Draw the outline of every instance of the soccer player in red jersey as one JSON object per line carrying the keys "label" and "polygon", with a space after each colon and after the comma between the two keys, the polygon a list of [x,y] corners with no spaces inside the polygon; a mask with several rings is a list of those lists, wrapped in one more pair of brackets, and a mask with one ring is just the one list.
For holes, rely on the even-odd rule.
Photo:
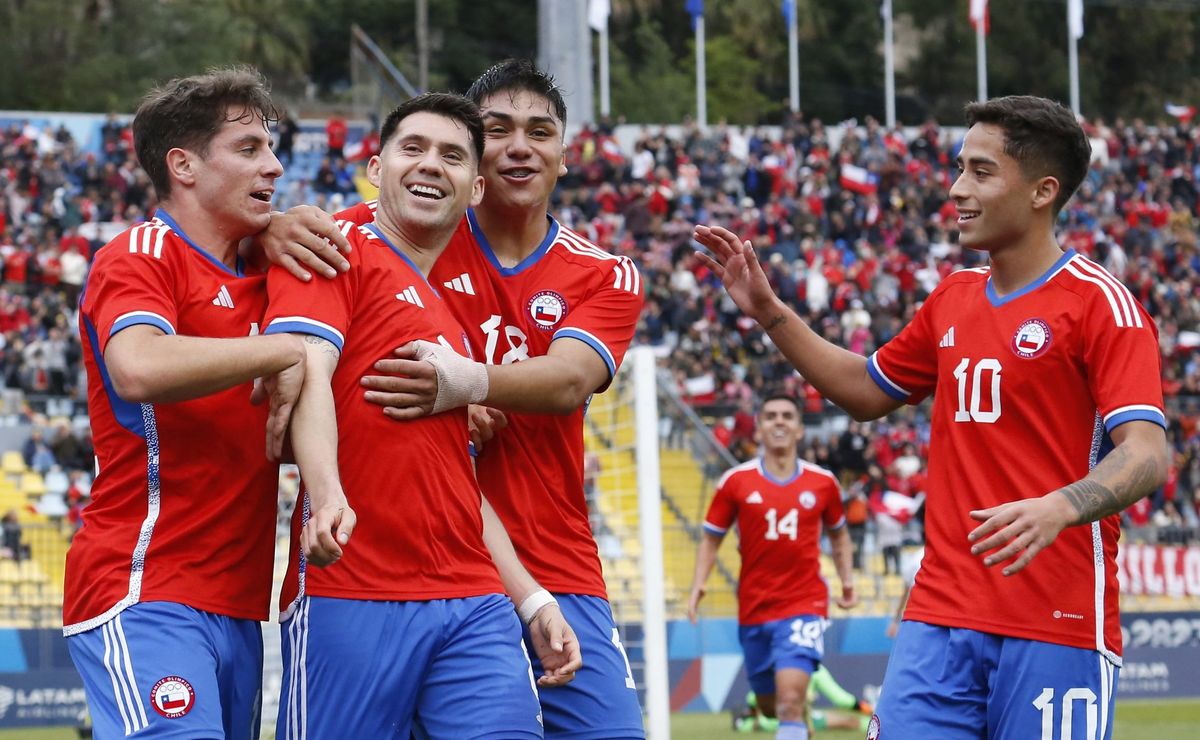
{"label": "soccer player in red jersey", "polygon": [[1016,96],[967,105],[968,130],[958,160],[961,173],[951,187],[962,245],[989,253],[990,267],[957,272],[944,279],[901,333],[868,359],[821,340],[773,295],[751,246],[722,228],[697,226],[696,238],[714,254],[708,260],[739,307],[762,325],[792,364],[825,395],[859,419],[875,418],[934,394],[927,497],[926,549],[888,667],[870,738],[1012,738],[1109,737],[1121,650],[1115,558],[1119,529],[1117,513],[1163,483],[1167,466],[1157,333],[1152,319],[1118,280],[1082,255],[1060,249],[1054,234],[1054,219],[1088,172],[1089,141],[1069,110],[1040,98]]}
{"label": "soccer player in red jersey", "polygon": [[[84,679],[97,738],[125,735],[256,738],[262,667],[261,621],[268,616],[274,549],[278,467],[263,450],[264,427],[271,457],[278,458],[291,407],[304,376],[304,347],[298,337],[257,335],[266,302],[266,277],[238,258],[239,241],[262,230],[270,219],[270,202],[281,167],[271,150],[267,123],[276,115],[262,78],[250,70],[232,69],[170,82],[146,96],[132,124],[138,157],[155,186],[161,204],[154,219],[123,232],[98,251],[82,298],[80,323],[99,473],[67,557],[63,622],[72,658]],[[271,408],[250,405],[252,380],[269,378]]]}
{"label": "soccer player in red jersey", "polygon": [[820,575],[820,535],[827,531],[842,591],[835,603],[847,609],[856,603],[852,579],[852,545],[846,528],[839,484],[831,472],[797,458],[796,447],[804,434],[800,408],[790,395],[768,396],[759,410],[757,434],[763,453],[761,457],[731,469],[721,478],[705,519],[688,606],[689,619],[695,624],[697,610],[723,538],[735,521],[738,527],[741,562],[738,587],[739,637],[744,653],[746,672],[760,712],[780,720],[777,737],[786,738],[805,730],[805,708],[810,678],[820,665],[824,650],[823,636],[828,614],[829,586]]}
{"label": "soccer player in red jersey", "polygon": [[[304,389],[294,413],[292,440],[306,495],[293,520],[294,547],[282,597],[285,671],[277,734],[281,738],[408,735],[415,722],[433,738],[541,737],[540,710],[517,616],[504,593],[507,588],[532,632],[543,634],[558,610],[522,570],[515,585],[504,561],[515,562],[513,551],[496,554],[494,540],[503,530],[482,505],[469,454],[466,410],[460,409],[406,422],[401,430],[361,397],[359,380],[377,359],[408,340],[424,339],[469,355],[465,333],[427,278],[469,204],[478,202],[484,184],[476,170],[484,141],[477,106],[459,96],[427,93],[394,109],[381,128],[382,152],[369,161],[368,175],[381,192],[375,220],[359,228],[347,222],[352,270],[333,282],[302,283],[276,268],[270,275],[267,333],[304,334],[308,358]],[[485,518],[497,525],[490,533]]]}
{"label": "soccer player in red jersey", "polygon": [[[553,219],[547,212],[558,177],[564,173],[565,103],[552,79],[527,60],[507,60],[487,70],[467,93],[484,115],[485,146],[479,170],[486,183],[482,202],[468,213],[429,275],[466,331],[479,362],[470,362],[435,345],[425,345],[429,362],[414,361],[415,347],[406,347],[401,359],[385,360],[376,369],[395,374],[364,377],[368,400],[386,406],[384,413],[401,420],[478,401],[507,411],[508,428],[491,440],[476,459],[479,484],[503,523],[521,560],[540,584],[551,592],[578,636],[585,663],[569,685],[541,692],[547,737],[642,738],[644,730],[634,682],[609,606],[596,544],[592,535],[583,488],[583,415],[588,397],[609,384],[631,340],[643,299],[640,276],[631,259],[609,255]],[[362,204],[338,216],[366,221],[372,208]]]}

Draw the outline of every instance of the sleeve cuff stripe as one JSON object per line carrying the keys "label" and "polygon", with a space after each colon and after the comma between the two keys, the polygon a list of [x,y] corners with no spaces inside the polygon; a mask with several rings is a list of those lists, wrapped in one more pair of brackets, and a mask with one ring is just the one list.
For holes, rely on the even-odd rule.
{"label": "sleeve cuff stripe", "polygon": [[868,358],[867,365],[868,374],[874,381],[886,394],[895,399],[901,401],[906,401],[912,394],[894,382],[879,368],[877,360],[877,352]]}
{"label": "sleeve cuff stripe", "polygon": [[341,334],[322,324],[296,320],[282,320],[276,319],[262,333],[267,334],[294,333],[316,336],[326,340],[333,344],[340,353],[343,349],[344,340]]}
{"label": "sleeve cuff stripe", "polygon": [[124,314],[115,320],[109,332],[110,337],[122,330],[135,325],[149,325],[154,326],[168,334],[175,334],[176,332],[172,324],[164,317],[156,313],[141,311],[137,311]]}
{"label": "sleeve cuff stripe", "polygon": [[552,341],[564,337],[576,339],[589,345],[600,355],[608,368],[610,377],[616,374],[616,363],[612,354],[601,340],[588,332],[578,328],[572,327],[559,330],[552,336]]}
{"label": "sleeve cuff stripe", "polygon": [[1152,406],[1145,407],[1127,407],[1110,413],[1105,419],[1104,424],[1106,431],[1110,432],[1121,424],[1132,421],[1147,421],[1158,425],[1166,429],[1167,425],[1163,412]]}
{"label": "sleeve cuff stripe", "polygon": [[703,525],[704,530],[715,535],[724,535],[728,530],[728,528],[721,528],[706,521]]}

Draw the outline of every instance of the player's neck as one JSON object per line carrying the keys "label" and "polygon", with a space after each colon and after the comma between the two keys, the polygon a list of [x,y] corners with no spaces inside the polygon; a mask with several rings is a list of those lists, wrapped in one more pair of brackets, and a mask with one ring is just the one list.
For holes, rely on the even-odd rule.
{"label": "player's neck", "polygon": [[474,212],[476,219],[495,255],[504,267],[514,267],[535,251],[545,239],[550,227],[546,209],[506,209],[477,207]]}
{"label": "player's neck", "polygon": [[796,456],[793,452],[785,450],[779,451],[766,450],[763,456],[763,464],[768,474],[776,480],[787,480],[796,474],[798,465]]}
{"label": "player's neck", "polygon": [[411,260],[424,277],[428,277],[436,261],[445,249],[453,233],[453,229],[438,231],[418,229],[406,224],[392,224],[381,211],[377,212],[375,224],[389,242]]}
{"label": "player's neck", "polygon": [[210,212],[191,199],[180,198],[163,201],[159,204],[159,208],[169,214],[179,228],[192,243],[232,270],[236,270],[239,245],[243,239],[252,235],[243,233],[244,227],[220,222],[212,218]]}
{"label": "player's neck", "polygon": [[1027,242],[991,253],[991,279],[992,287],[999,296],[1004,296],[1022,289],[1042,276],[1063,255],[1063,251],[1055,239],[1052,231],[1048,230]]}

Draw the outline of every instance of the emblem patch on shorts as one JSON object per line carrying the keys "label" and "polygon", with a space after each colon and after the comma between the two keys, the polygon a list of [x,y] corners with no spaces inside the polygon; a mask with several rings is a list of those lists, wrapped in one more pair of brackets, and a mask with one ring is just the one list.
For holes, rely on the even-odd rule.
{"label": "emblem patch on shorts", "polygon": [[150,693],[151,702],[155,710],[162,716],[169,719],[184,717],[194,707],[195,697],[193,688],[187,680],[179,676],[168,676],[161,679],[155,684]]}
{"label": "emblem patch on shorts", "polygon": [[879,740],[881,724],[878,715],[874,714],[871,718],[867,729],[866,740]]}
{"label": "emblem patch on shorts", "polygon": [[530,316],[539,328],[546,330],[554,329],[567,314],[568,308],[567,303],[563,297],[555,291],[544,290],[536,293],[529,301],[527,307]]}
{"label": "emblem patch on shorts", "polygon": [[1028,319],[1021,324],[1014,335],[1012,342],[1012,348],[1015,354],[1024,359],[1031,359],[1044,353],[1051,343],[1051,332],[1047,323],[1040,319]]}

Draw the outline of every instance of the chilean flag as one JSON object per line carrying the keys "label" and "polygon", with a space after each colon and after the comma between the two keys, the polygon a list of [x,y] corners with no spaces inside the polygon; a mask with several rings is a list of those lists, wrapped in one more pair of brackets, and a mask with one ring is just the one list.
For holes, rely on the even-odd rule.
{"label": "chilean flag", "polygon": [[1195,115],[1198,109],[1193,105],[1179,105],[1167,102],[1165,106],[1165,110],[1168,114],[1177,118],[1184,123],[1188,123]]}
{"label": "chilean flag", "polygon": [[843,164],[840,168],[839,183],[843,188],[859,194],[872,194],[877,191],[878,177],[862,167],[851,164]]}
{"label": "chilean flag", "polygon": [[188,702],[188,697],[186,691],[180,690],[172,692],[167,692],[160,696],[160,706],[162,710],[169,711],[185,707]]}

